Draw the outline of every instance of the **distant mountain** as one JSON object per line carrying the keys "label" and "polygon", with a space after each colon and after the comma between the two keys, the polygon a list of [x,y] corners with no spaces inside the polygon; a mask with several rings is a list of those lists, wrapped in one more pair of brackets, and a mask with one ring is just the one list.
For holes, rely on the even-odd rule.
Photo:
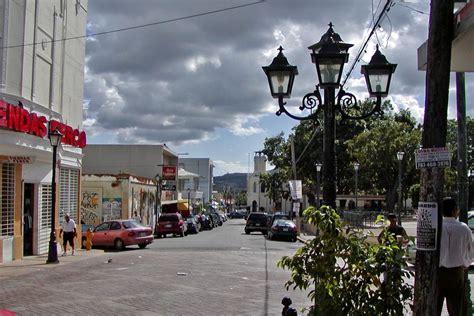
{"label": "distant mountain", "polygon": [[237,192],[243,191],[247,191],[247,173],[230,173],[220,176],[214,176],[214,185],[213,190],[220,192],[224,192],[224,186],[229,186]]}

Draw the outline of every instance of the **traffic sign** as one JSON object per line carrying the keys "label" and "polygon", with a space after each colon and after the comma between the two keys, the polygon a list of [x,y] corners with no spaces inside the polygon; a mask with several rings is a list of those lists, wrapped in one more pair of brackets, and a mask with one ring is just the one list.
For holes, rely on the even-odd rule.
{"label": "traffic sign", "polygon": [[415,161],[417,169],[430,168],[435,168],[450,167],[451,165],[449,148],[445,147],[441,148],[426,148],[420,149],[415,152]]}

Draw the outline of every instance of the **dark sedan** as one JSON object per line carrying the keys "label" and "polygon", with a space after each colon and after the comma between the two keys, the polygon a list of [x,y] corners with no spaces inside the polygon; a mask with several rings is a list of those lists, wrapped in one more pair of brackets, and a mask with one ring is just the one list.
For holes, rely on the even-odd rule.
{"label": "dark sedan", "polygon": [[295,223],[289,220],[280,219],[276,219],[268,232],[268,239],[283,238],[288,239],[294,242],[297,240],[297,231]]}

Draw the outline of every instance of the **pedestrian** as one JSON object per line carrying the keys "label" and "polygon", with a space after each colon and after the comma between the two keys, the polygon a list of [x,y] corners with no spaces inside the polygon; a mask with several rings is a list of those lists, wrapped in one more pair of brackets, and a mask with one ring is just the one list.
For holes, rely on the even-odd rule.
{"label": "pedestrian", "polygon": [[137,211],[134,211],[134,216],[131,218],[134,220],[140,223],[141,223],[141,216],[137,214]]}
{"label": "pedestrian", "polygon": [[464,223],[458,221],[459,210],[455,200],[449,197],[444,199],[442,205],[443,215],[443,219],[440,248],[440,255],[438,275],[438,296],[437,307],[438,315],[441,315],[444,299],[446,298],[448,312],[450,316],[456,315],[461,315],[463,306],[465,302],[465,272],[469,267],[471,262],[472,240],[470,228]]}
{"label": "pedestrian", "polygon": [[65,220],[62,224],[62,226],[60,232],[60,238],[63,233],[64,233],[63,238],[63,247],[64,247],[62,256],[66,256],[67,250],[67,245],[68,241],[72,249],[72,255],[76,254],[75,253],[74,243],[74,239],[77,235],[76,229],[76,225],[74,220],[70,218],[70,214],[68,212],[65,216]]}
{"label": "pedestrian", "polygon": [[387,217],[390,223],[379,235],[377,239],[378,239],[379,244],[381,244],[385,232],[388,231],[396,240],[402,244],[407,243],[408,241],[408,236],[404,228],[401,226],[397,224],[397,218],[395,214],[394,213],[390,213]]}
{"label": "pedestrian", "polygon": [[87,229],[86,236],[86,249],[87,251],[91,250],[92,246],[92,242],[93,234],[92,229],[90,227]]}

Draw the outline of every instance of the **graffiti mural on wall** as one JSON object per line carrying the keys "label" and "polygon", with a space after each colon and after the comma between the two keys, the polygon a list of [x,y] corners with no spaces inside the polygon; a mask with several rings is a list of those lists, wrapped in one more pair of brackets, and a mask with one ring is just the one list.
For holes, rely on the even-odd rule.
{"label": "graffiti mural on wall", "polygon": [[81,209],[81,221],[87,224],[98,225],[102,220],[102,204],[99,202],[102,201],[102,188],[85,188],[82,190]]}
{"label": "graffiti mural on wall", "polygon": [[102,212],[103,220],[121,219],[122,217],[122,199],[120,198],[104,198],[102,201]]}

